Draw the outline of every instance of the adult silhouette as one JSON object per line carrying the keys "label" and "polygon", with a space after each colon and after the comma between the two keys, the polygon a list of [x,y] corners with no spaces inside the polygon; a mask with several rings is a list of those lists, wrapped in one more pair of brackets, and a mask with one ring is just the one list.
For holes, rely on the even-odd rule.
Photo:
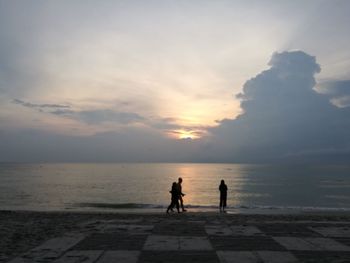
{"label": "adult silhouette", "polygon": [[219,187],[220,195],[220,212],[225,212],[225,209],[227,205],[227,185],[226,185],[224,180],[221,180],[221,183]]}
{"label": "adult silhouette", "polygon": [[179,208],[179,195],[178,186],[176,182],[173,182],[171,192],[170,190],[171,196],[171,202],[167,209],[166,213],[168,214],[170,209],[172,212],[174,207],[176,206],[178,213],[180,213]]}
{"label": "adult silhouette", "polygon": [[179,196],[180,204],[183,212],[184,212],[188,211],[184,208],[183,202],[183,198],[185,195],[186,194],[182,193],[182,181],[183,181],[181,177],[179,177],[178,180],[177,187],[178,185]]}

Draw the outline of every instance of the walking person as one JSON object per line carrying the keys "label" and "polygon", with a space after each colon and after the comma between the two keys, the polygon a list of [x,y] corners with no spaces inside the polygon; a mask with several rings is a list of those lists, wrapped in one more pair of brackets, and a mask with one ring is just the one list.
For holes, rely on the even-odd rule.
{"label": "walking person", "polygon": [[221,180],[221,183],[219,187],[220,195],[220,212],[225,212],[225,209],[227,205],[227,185],[226,185],[224,180]]}
{"label": "walking person", "polygon": [[173,182],[171,191],[169,191],[171,194],[171,202],[167,209],[166,213],[168,214],[170,209],[173,213],[173,209],[176,205],[177,212],[180,213],[179,208],[179,195],[178,186],[176,182]]}
{"label": "walking person", "polygon": [[183,202],[183,198],[185,195],[186,194],[182,193],[182,181],[183,181],[181,177],[179,177],[178,180],[177,187],[178,185],[179,198],[181,207],[183,212],[184,212],[188,211],[184,208]]}

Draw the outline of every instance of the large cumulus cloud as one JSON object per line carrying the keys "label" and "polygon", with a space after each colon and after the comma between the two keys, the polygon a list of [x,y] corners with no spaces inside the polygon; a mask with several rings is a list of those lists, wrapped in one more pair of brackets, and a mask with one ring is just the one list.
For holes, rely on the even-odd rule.
{"label": "large cumulus cloud", "polygon": [[274,53],[269,63],[270,69],[264,71],[246,82],[241,93],[237,95],[241,102],[242,114],[233,120],[223,120],[218,127],[211,130],[213,136],[202,154],[203,159],[210,160],[250,162],[267,162],[293,160],[301,161],[318,160],[350,160],[350,108],[340,108],[331,103],[329,97],[315,91],[315,74],[320,72],[320,67],[316,62],[315,58],[301,51]]}

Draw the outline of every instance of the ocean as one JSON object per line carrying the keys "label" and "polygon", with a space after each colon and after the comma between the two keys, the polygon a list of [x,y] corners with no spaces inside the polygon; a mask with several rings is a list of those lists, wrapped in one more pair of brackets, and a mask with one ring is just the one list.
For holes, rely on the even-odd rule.
{"label": "ocean", "polygon": [[171,196],[169,192],[172,182],[177,181],[178,177],[183,177],[184,204],[189,211],[218,211],[219,193],[218,189],[221,179],[224,179],[228,187],[228,211],[232,213],[247,213],[264,212],[268,213],[292,211],[296,212],[305,211],[350,211],[350,166],[322,165],[261,165],[239,164],[145,163],[46,163],[28,164],[0,163],[0,210],[68,211],[163,212],[169,204]]}

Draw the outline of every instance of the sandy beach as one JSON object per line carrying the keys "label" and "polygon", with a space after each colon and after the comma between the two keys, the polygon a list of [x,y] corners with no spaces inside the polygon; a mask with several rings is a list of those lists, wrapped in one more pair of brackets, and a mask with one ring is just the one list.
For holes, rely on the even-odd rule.
{"label": "sandy beach", "polygon": [[[336,262],[350,262],[350,215],[346,213],[320,214],[315,213],[291,215],[252,215],[208,213],[187,213],[166,215],[162,213],[136,213],[132,214],[108,213],[46,212],[10,211],[0,211],[0,262],[113,262],[117,259],[121,262]],[[275,260],[281,257],[281,261]]]}

